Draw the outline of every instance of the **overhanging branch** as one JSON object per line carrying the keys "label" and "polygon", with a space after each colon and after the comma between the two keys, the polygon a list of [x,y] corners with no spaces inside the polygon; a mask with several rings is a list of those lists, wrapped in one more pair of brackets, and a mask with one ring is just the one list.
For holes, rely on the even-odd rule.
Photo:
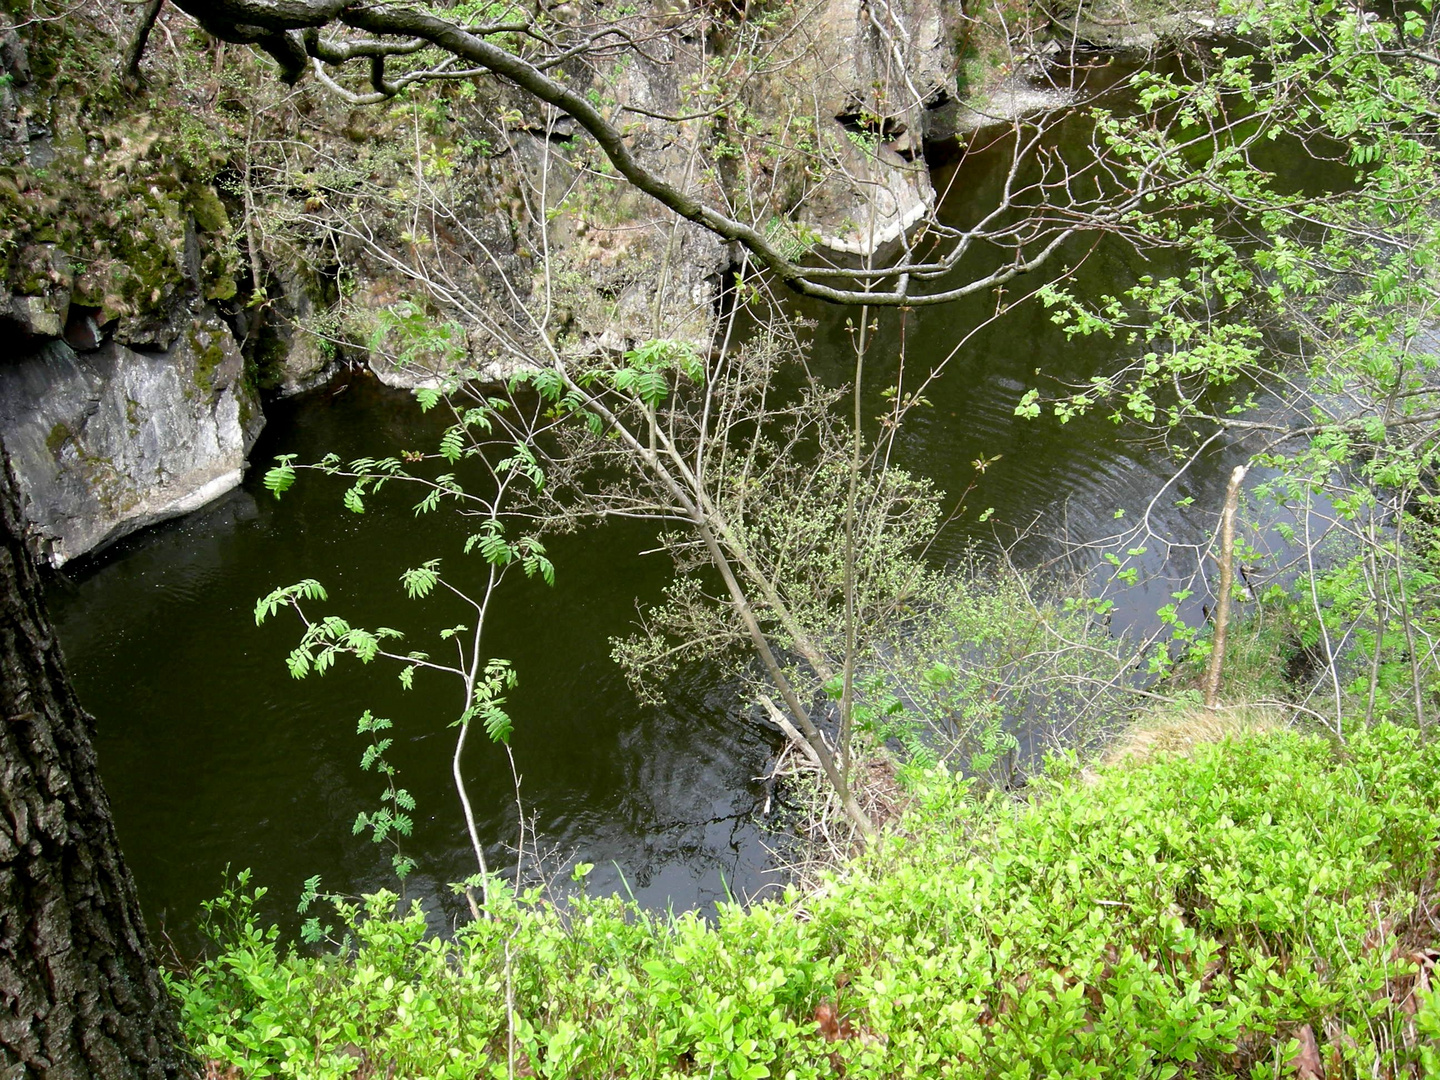
{"label": "overhanging branch", "polygon": [[[1094,200],[1090,209],[1064,214],[1043,207],[1025,225],[1001,224],[998,216],[1021,207],[1015,186],[1022,163],[1039,162],[1042,179],[1021,185],[1020,191],[1044,201],[1049,190],[1069,191],[1072,171],[1037,154],[1038,134],[1033,132],[1018,142],[1001,206],[977,228],[958,233],[930,220],[930,235],[947,239],[945,252],[880,269],[804,265],[784,255],[764,232],[691,195],[642,163],[628,144],[624,132],[587,98],[548,73],[555,55],[530,60],[492,41],[491,34],[515,33],[546,42],[527,22],[468,28],[431,13],[401,5],[330,0],[177,0],[177,4],[220,38],[258,46],[277,60],[283,77],[293,82],[310,66],[329,90],[358,105],[381,101],[418,82],[491,73],[574,119],[595,141],[623,179],[682,218],[746,249],[760,266],[797,293],[840,305],[923,306],[948,302],[1005,284],[1046,264],[1079,230],[1118,228],[1142,195],[1136,190]],[[951,288],[916,294],[915,286],[950,273],[978,238],[1013,252],[1000,266]],[[369,93],[358,93],[344,89],[324,68],[351,60],[369,61]],[[448,55],[444,62],[388,79],[384,61],[421,52],[430,46]],[[370,35],[350,42],[322,37],[321,30],[331,26]],[[1057,181],[1049,172],[1057,166],[1063,174]]]}

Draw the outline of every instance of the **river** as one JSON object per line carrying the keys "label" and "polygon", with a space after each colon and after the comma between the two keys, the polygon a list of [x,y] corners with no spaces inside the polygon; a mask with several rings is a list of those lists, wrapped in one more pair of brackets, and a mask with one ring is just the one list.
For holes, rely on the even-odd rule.
{"label": "river", "polygon": [[[457,688],[423,678],[406,694],[390,669],[354,665],[297,683],[283,663],[297,629],[283,618],[255,627],[254,601],[277,585],[315,576],[330,590],[331,609],[362,625],[444,626],[449,613],[405,601],[400,571],[436,556],[456,560],[469,527],[451,514],[414,519],[405,498],[373,499],[363,517],[340,509],[341,484],[307,478],[278,502],[260,484],[274,454],[361,456],[434,443],[440,428],[405,395],[356,376],[272,407],[243,487],[185,519],[147,530],[69,568],[51,593],[56,623],[82,699],[98,719],[98,750],[123,845],[148,914],[188,951],[200,902],[218,893],[226,870],[247,867],[271,890],[264,913],[294,927],[293,904],[304,879],[319,873],[325,887],[351,894],[393,884],[385,852],[351,831],[357,812],[377,808],[383,783],[358,765],[365,744],[354,728],[364,709],[393,719],[398,781],[418,798],[415,835],[405,846],[420,866],[407,887],[441,925],[464,910],[444,886],[474,869],[449,776]],[[687,668],[661,709],[640,706],[609,657],[609,637],[627,632],[638,604],[657,598],[669,571],[647,525],[616,523],[551,542],[556,585],[511,579],[494,602],[487,653],[512,659],[521,679],[510,703],[524,807],[554,869],[572,857],[596,864],[589,888],[627,891],[648,907],[705,908],[719,899],[760,895],[777,882],[756,808],[776,739],[746,720],[724,682],[703,666]],[[947,530],[935,554],[944,561],[1013,544],[1018,559],[1037,566],[1063,550],[1058,534],[1085,541],[1114,531],[1117,511],[1138,512],[1174,470],[1165,453],[1131,444],[1104,418],[1019,421],[1013,408],[1042,368],[1050,386],[1113,369],[1120,347],[1096,338],[1066,341],[1036,304],[1026,304],[969,338],[898,439],[897,459],[956,495],[973,483],[968,513]],[[908,372],[927,370],[994,309],[995,297],[985,294],[960,303],[883,316],[872,363],[874,392],[890,382],[903,335]],[[514,792],[503,754],[478,742],[466,760],[476,812],[493,863],[506,867],[515,834]],[[1153,524],[1182,537],[1204,533],[1236,453],[1206,456],[1165,493]],[[847,380],[852,356],[844,312],[819,305],[800,309],[813,319],[815,364],[836,383]],[[1142,271],[1138,256],[1104,243],[1084,260],[1080,288],[1115,290]],[[977,154],[959,163],[946,214],[965,215],[993,181],[1000,156]],[[1141,589],[1126,596],[1114,614],[1117,629],[1145,620],[1164,599]],[[997,458],[981,475],[971,463]]]}

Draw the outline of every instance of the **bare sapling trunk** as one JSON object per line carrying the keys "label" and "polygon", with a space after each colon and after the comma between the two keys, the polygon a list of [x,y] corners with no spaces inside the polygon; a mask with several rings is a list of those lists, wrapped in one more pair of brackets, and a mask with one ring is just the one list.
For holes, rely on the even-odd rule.
{"label": "bare sapling trunk", "polygon": [[1233,581],[1234,522],[1237,509],[1239,490],[1247,471],[1246,466],[1237,466],[1232,472],[1227,489],[1220,527],[1220,552],[1219,557],[1220,573],[1211,652],[1204,683],[1204,701],[1206,709],[1213,710],[1216,706],[1224,656]]}

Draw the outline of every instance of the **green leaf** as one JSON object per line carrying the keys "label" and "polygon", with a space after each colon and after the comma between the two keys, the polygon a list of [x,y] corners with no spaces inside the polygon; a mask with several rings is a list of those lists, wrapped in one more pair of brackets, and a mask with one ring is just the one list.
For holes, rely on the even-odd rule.
{"label": "green leaf", "polygon": [[484,729],[489,739],[494,743],[508,745],[509,738],[513,731],[513,724],[508,714],[494,702],[482,708],[482,716]]}
{"label": "green leaf", "polygon": [[442,436],[439,447],[440,454],[453,464],[464,454],[464,432],[461,427],[456,426],[447,430]]}
{"label": "green leaf", "polygon": [[305,914],[313,901],[318,898],[321,879],[320,875],[315,875],[305,880],[297,907],[297,913]]}
{"label": "green leaf", "polygon": [[311,670],[311,658],[309,652],[302,648],[297,648],[291,652],[287,658],[287,667],[292,678],[299,679],[305,678]]}
{"label": "green leaf", "polygon": [[551,368],[543,368],[530,374],[529,381],[531,386],[540,396],[544,401],[553,402],[559,400],[564,388],[564,382],[560,373]]}
{"label": "green leaf", "polygon": [[428,561],[419,568],[408,569],[402,573],[401,579],[409,599],[420,599],[428,596],[439,581],[438,567],[439,559]]}
{"label": "green leaf", "polygon": [[479,541],[480,554],[490,565],[500,566],[506,565],[512,560],[514,553],[512,548],[496,530],[481,535]]}
{"label": "green leaf", "polygon": [[263,481],[265,488],[271,491],[277,499],[287,490],[292,487],[296,479],[296,471],[287,459],[293,456],[287,455],[280,463],[267,471]]}
{"label": "green leaf", "polygon": [[555,572],[553,564],[548,558],[540,554],[534,554],[527,557],[524,564],[524,569],[527,576],[533,576],[538,572],[544,582],[549,586],[553,587],[555,583]]}

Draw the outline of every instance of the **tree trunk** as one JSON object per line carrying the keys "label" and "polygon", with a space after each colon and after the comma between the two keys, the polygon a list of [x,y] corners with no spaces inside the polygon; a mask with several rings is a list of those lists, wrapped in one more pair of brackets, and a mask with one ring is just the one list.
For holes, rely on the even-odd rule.
{"label": "tree trunk", "polygon": [[122,59],[122,81],[128,86],[137,87],[141,84],[141,62],[148,39],[158,17],[163,0],[148,0],[141,14],[140,20]]}
{"label": "tree trunk", "polygon": [[91,741],[93,720],[79,707],[42,601],[40,579],[26,547],[17,489],[8,459],[0,447],[0,720],[0,993],[0,1076],[8,1078],[167,1078],[193,1075],[193,1065],[183,1049],[172,1003],[160,977],[129,872],[122,859]]}

